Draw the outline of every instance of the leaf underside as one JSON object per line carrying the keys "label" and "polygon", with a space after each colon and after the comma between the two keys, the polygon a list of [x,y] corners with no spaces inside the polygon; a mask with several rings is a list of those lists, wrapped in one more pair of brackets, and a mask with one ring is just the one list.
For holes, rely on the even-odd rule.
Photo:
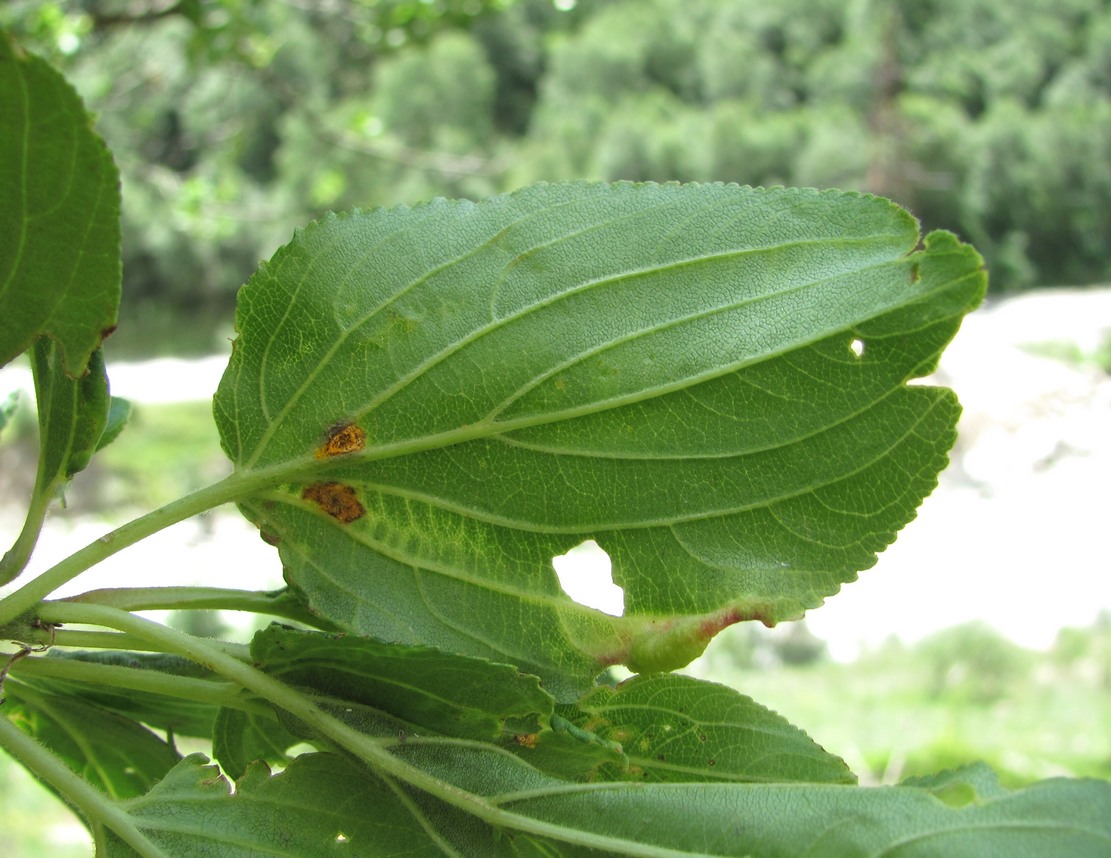
{"label": "leaf underside", "polygon": [[[930,788],[917,786],[870,789],[814,784],[569,784],[541,776],[519,760],[497,750],[429,743],[405,746],[405,756],[426,766],[489,809],[506,813],[502,825],[490,824],[387,778],[379,778],[349,758],[321,753],[302,756],[276,777],[257,763],[237,783],[234,797],[217,771],[197,755],[186,758],[146,795],[121,804],[137,828],[164,853],[177,856],[282,854],[287,855],[538,855],[557,856],[643,854],[680,856],[813,855],[973,856],[1010,854],[1104,856],[1111,843],[1106,807],[1111,798],[1111,785],[1093,781],[1049,780],[1013,793],[998,789],[967,807],[953,808],[936,799]],[[113,839],[105,854],[119,856],[136,854]],[[973,785],[983,780],[981,772],[968,775]],[[949,780],[962,781],[960,771]]]}
{"label": "leaf underside", "polygon": [[[986,286],[978,255],[946,233],[933,233],[921,248],[915,221],[886,200],[854,194],[714,185],[568,184],[536,186],[479,203],[440,200],[418,207],[334,215],[307,227],[258,271],[240,293],[234,354],[214,402],[223,444],[238,473],[263,485],[241,508],[279,547],[287,577],[319,615],[347,630],[508,662],[539,675],[558,698],[572,698],[606,664],[625,663],[643,672],[682,666],[719,630],[742,619],[774,622],[800,616],[871,565],[933,487],[952,443],[959,407],[951,391],[904,383],[928,372]],[[606,550],[625,595],[625,616],[610,617],[572,602],[561,590],[550,560],[589,538]]]}

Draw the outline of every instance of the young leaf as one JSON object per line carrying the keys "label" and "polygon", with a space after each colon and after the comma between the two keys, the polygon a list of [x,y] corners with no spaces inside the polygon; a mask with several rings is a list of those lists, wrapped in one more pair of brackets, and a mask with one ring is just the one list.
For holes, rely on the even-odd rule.
{"label": "young leaf", "polygon": [[125,398],[113,396],[110,399],[109,409],[105,427],[97,443],[95,453],[99,451],[114,441],[122,432],[130,420],[134,411],[132,403]]}
{"label": "young leaf", "polygon": [[111,400],[102,351],[98,349],[93,353],[84,375],[76,380],[65,374],[59,349],[49,339],[41,339],[33,346],[32,363],[38,406],[40,433],[39,483],[44,493],[52,496],[71,478],[86,467],[97,449],[109,419]]}
{"label": "young leaf", "polygon": [[73,379],[82,376],[93,352],[116,325],[121,289],[119,175],[106,146],[94,132],[81,100],[59,73],[42,60],[22,50],[6,31],[0,31],[0,198],[0,367],[26,350],[44,334],[58,343],[63,371]]}
{"label": "young leaf", "polygon": [[110,398],[102,352],[99,348],[93,352],[83,377],[73,378],[65,371],[60,347],[52,340],[42,337],[33,344],[31,359],[38,410],[39,434],[39,458],[36,480],[25,523],[16,543],[0,562],[0,582],[5,583],[18,575],[30,557],[50,504],[74,475],[85,468],[98,447],[109,418]]}
{"label": "young leaf", "polygon": [[729,688],[680,675],[660,674],[634,677],[613,689],[602,685],[586,695],[568,716],[601,737],[619,742],[628,757],[629,769],[621,776],[651,782],[697,781],[855,783],[855,778],[842,760],[828,753],[782,717]]}
{"label": "young leaf", "polygon": [[[713,185],[539,185],[477,204],[440,200],[421,207],[332,216],[303,230],[240,291],[235,351],[214,403],[223,443],[240,476],[262,486],[242,507],[278,543],[289,581],[304,592],[313,611],[351,631],[514,663],[541,676],[552,694],[571,700],[604,665],[623,662],[643,672],[677,667],[696,656],[719,629],[746,618],[773,623],[812,608],[873,562],[933,487],[952,441],[958,406],[951,392],[904,383],[927,371],[985,289],[977,254],[947,234],[932,234],[920,250],[914,219],[887,201],[853,194]],[[608,551],[627,606],[624,618],[607,617],[573,603],[560,590],[550,560],[590,537]]]}

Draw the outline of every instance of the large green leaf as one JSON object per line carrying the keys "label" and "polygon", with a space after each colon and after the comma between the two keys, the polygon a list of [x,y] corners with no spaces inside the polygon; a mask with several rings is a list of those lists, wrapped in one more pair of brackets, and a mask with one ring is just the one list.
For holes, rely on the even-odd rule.
{"label": "large green leaf", "polygon": [[120,231],[119,218],[120,200],[118,172],[102,140],[94,132],[81,100],[60,74],[42,60],[23,51],[6,32],[0,31],[0,212],[0,366],[26,350],[44,333],[58,342],[65,372],[72,377],[82,376],[94,350],[116,324],[121,291]]}
{"label": "large green leaf", "polygon": [[[933,487],[953,439],[958,406],[950,391],[904,384],[929,370],[985,287],[979,257],[948,234],[934,233],[919,250],[915,221],[888,201],[853,194],[713,185],[540,185],[476,204],[441,200],[419,207],[331,216],[303,230],[240,291],[235,351],[214,402],[222,440],[239,476],[258,488],[242,507],[279,546],[287,576],[319,614],[349,630],[513,663],[542,677],[554,695],[570,699],[603,665],[622,662],[646,671],[677,667],[697,655],[717,630],[744,618],[773,623],[815,606],[873,562]],[[559,588],[550,560],[590,537],[608,552],[625,595],[625,617],[612,618],[573,603]]]}
{"label": "large green leaf", "polygon": [[[542,776],[505,752],[434,741],[405,746],[406,756],[453,786],[452,805],[375,775],[348,758],[317,753],[298,758],[283,773],[270,777],[264,765],[253,766],[230,796],[227,784],[198,756],[185,759],[146,795],[120,804],[132,827],[155,846],[148,854],[175,856],[283,854],[287,855],[496,855],[807,856],[838,858],[872,855],[976,857],[987,855],[1104,856],[1111,847],[1111,784],[1094,781],[1051,780],[1011,793],[1001,790],[960,807],[949,806],[923,787],[863,788],[827,785],[696,784],[571,784]],[[136,854],[117,840],[104,853],[115,856]],[[973,772],[972,781],[982,782],[982,772]]]}

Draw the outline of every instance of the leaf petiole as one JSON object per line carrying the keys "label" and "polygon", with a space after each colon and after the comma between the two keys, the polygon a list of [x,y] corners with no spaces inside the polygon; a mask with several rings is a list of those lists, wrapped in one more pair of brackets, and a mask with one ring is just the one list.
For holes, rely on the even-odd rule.
{"label": "leaf petiole", "polygon": [[172,525],[224,504],[238,500],[274,482],[280,482],[284,472],[277,469],[246,474],[234,473],[218,482],[198,490],[129,522],[99,538],[58,563],[0,601],[0,626],[30,610],[50,594],[88,569],[120,551]]}
{"label": "leaf petiole", "polygon": [[211,587],[140,587],[136,588],[117,588],[93,590],[68,598],[63,601],[87,604],[96,604],[129,611],[148,610],[232,610],[284,618],[327,630],[334,629],[333,625],[310,613],[298,598],[285,589],[269,593],[256,591]]}

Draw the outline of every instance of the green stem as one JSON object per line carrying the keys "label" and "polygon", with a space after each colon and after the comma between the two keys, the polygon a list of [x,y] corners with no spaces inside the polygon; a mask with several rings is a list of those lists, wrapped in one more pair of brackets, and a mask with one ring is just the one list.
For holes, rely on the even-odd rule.
{"label": "green stem", "polygon": [[157,651],[150,642],[125,633],[82,630],[59,629],[55,631],[53,643],[57,646],[78,649],[98,649],[144,651]]}
{"label": "green stem", "polygon": [[647,858],[673,858],[684,853],[661,847],[654,847],[545,822],[504,809],[482,797],[442,780],[394,756],[387,748],[396,740],[374,738],[358,731],[317,707],[308,696],[251,666],[229,656],[205,641],[111,607],[52,601],[39,607],[39,620],[51,623],[87,623],[113,628],[148,639],[169,651],[178,653],[229,679],[288,712],[312,729],[314,733],[355,755],[379,773],[394,778],[464,811],[493,826],[520,831],[559,841],[620,854],[633,854]]}
{"label": "green stem", "polygon": [[111,799],[71,770],[57,757],[34,739],[27,735],[6,717],[0,717],[0,746],[35,775],[48,783],[92,823],[98,823],[109,828],[144,858],[164,858],[165,854],[141,832],[128,815]]}
{"label": "green stem", "polygon": [[44,677],[68,680],[105,688],[122,688],[218,706],[229,707],[262,714],[273,714],[269,706],[243,696],[239,685],[228,681],[182,676],[155,670],[97,663],[74,659],[37,657],[23,659],[12,666],[11,675],[22,677]]}
{"label": "green stem", "polygon": [[320,628],[333,629],[332,625],[324,622],[306,609],[303,603],[286,589],[272,593],[211,587],[147,587],[131,588],[98,589],[67,598],[68,602],[95,604],[131,611],[148,610],[235,610],[290,619]]}
{"label": "green stem", "polygon": [[23,527],[13,546],[0,560],[0,586],[6,585],[19,576],[28,563],[41,531],[46,514],[53,497],[53,492],[41,487],[37,479],[35,489],[32,495]]}
{"label": "green stem", "polygon": [[237,473],[138,518],[101,537],[68,557],[0,601],[0,626],[28,611],[54,591],[84,571],[129,546],[171,525],[213,508],[240,498],[272,483],[276,476],[267,470],[244,476]]}

